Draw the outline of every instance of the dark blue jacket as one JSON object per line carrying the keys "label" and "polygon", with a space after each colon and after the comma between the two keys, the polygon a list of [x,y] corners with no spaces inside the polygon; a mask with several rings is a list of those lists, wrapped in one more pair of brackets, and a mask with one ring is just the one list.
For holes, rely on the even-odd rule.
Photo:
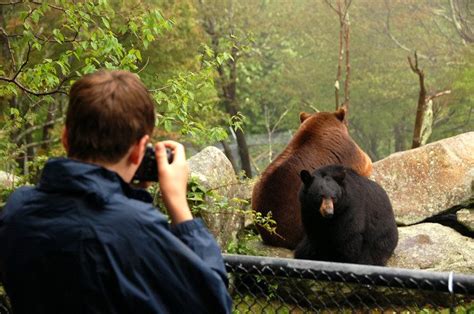
{"label": "dark blue jacket", "polygon": [[14,313],[225,313],[231,311],[231,300],[227,291],[227,275],[218,245],[200,220],[196,219],[171,227],[165,216],[152,206],[151,197],[147,192],[130,188],[117,174],[95,165],[59,158],[49,160],[45,167],[39,184],[35,187],[22,187],[11,195],[0,217],[0,274],[13,305]]}

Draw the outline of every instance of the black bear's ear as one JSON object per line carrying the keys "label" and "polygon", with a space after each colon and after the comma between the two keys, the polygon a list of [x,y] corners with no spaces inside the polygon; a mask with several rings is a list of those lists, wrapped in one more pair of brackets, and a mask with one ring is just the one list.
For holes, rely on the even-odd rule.
{"label": "black bear's ear", "polygon": [[346,169],[343,167],[338,167],[332,175],[331,175],[336,182],[341,186],[345,178],[346,174]]}
{"label": "black bear's ear", "polygon": [[309,186],[313,182],[314,178],[307,170],[302,170],[300,173],[300,175],[301,179],[305,186]]}
{"label": "black bear's ear", "polygon": [[344,122],[347,111],[346,107],[344,106],[342,106],[339,110],[335,112],[335,116],[342,122]]}

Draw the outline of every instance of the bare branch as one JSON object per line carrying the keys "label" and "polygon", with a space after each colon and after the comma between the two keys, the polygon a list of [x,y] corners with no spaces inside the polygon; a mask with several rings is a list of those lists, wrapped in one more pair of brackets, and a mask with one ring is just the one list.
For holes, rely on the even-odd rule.
{"label": "bare branch", "polygon": [[[346,75],[344,87],[344,98],[345,96],[344,105],[348,111],[349,110],[350,94],[350,76],[351,72],[350,57],[350,28],[349,17],[347,13],[343,28],[344,32],[345,51],[346,71]],[[345,119],[345,123],[349,120]]]}
{"label": "bare branch", "polygon": [[408,60],[410,67],[414,73],[418,74],[419,76],[423,76],[424,74],[422,70],[418,68],[418,55],[416,51],[414,52],[415,60],[415,64],[413,64],[413,63],[410,56],[408,56]]}
{"label": "bare branch", "polygon": [[344,12],[343,19],[344,20],[346,20],[346,18],[348,14],[350,5],[352,4],[352,0],[345,0]]}
{"label": "bare branch", "polygon": [[[472,114],[474,110],[474,107],[471,106],[468,114],[465,121],[462,124],[458,125],[455,126],[447,130],[446,131],[446,132],[450,132],[457,131],[461,128],[463,128],[469,125],[470,125],[471,121]],[[443,119],[437,121],[436,124],[440,124],[443,122],[444,122],[449,119],[449,118],[445,120]],[[450,116],[454,115],[454,111],[453,114]]]}
{"label": "bare branch", "polygon": [[16,79],[21,72],[27,64],[28,63],[31,50],[31,45],[29,41],[28,43],[28,48],[26,53],[25,60],[24,61],[15,74],[10,80],[10,82],[15,82]]}
{"label": "bare branch", "polygon": [[137,71],[136,74],[138,74],[144,70],[147,66],[149,62],[150,58],[148,56],[147,59],[145,63],[142,68]]}
{"label": "bare branch", "polygon": [[170,86],[171,88],[171,84],[166,84],[168,85],[165,85],[161,87],[152,89],[148,89],[148,92],[152,93],[155,92],[165,90],[169,88]]}
{"label": "bare branch", "polygon": [[410,56],[408,56],[408,61],[411,69],[414,73],[418,75],[419,79],[420,90],[419,95],[414,129],[413,133],[412,148],[420,147],[422,144],[422,130],[424,117],[426,109],[426,90],[424,82],[424,73],[418,66],[418,59],[416,51],[414,54],[415,58],[415,63],[413,63]]}
{"label": "bare branch", "polygon": [[35,131],[44,127],[53,125],[64,120],[64,117],[61,117],[54,120],[47,122],[43,124],[33,126],[27,129],[15,137],[14,142],[17,143],[25,136]]}
{"label": "bare branch", "polygon": [[[54,39],[51,39],[52,35],[46,36],[41,37],[41,36],[37,34],[33,34],[34,37],[38,40],[43,42],[56,43],[58,42]],[[75,42],[81,42],[81,40],[77,40],[78,34],[79,36],[79,31],[76,31],[74,35],[71,39],[66,39],[61,42],[61,44]]]}
{"label": "bare branch", "polygon": [[452,18],[452,20],[456,30],[461,37],[464,43],[474,43],[474,35],[468,24],[464,19],[461,13],[461,10],[459,9],[457,1],[453,0],[449,0]]}
{"label": "bare branch", "polygon": [[14,51],[9,40],[9,36],[5,30],[1,27],[0,26],[0,30],[4,36],[8,51],[9,51],[10,57],[12,64],[12,68],[15,69],[16,67],[16,62],[14,56]]}
{"label": "bare branch", "polygon": [[343,61],[345,58],[345,74],[346,74],[344,82],[344,104],[349,104],[349,94],[350,72],[350,56],[349,52],[350,44],[350,27],[348,11],[353,0],[337,0],[337,8],[332,5],[328,0],[324,0],[337,14],[339,18],[339,42],[338,57],[336,77],[334,86],[335,92],[336,111],[340,105],[339,95],[341,87],[340,86],[341,82]]}
{"label": "bare branch", "polygon": [[55,94],[62,94],[66,95],[69,94],[65,91],[61,90],[61,89],[64,84],[68,79],[72,78],[72,76],[65,76],[56,88],[52,90],[43,92],[39,92],[29,89],[16,80],[9,79],[4,77],[0,77],[0,81],[4,81],[9,82],[14,84],[23,91],[29,94],[36,96],[43,96]]}
{"label": "bare branch", "polygon": [[453,23],[453,22],[452,18],[445,14],[444,10],[441,8],[439,9],[434,9],[433,8],[432,13],[443,18],[448,21],[448,22]]}
{"label": "bare branch", "polygon": [[[391,11],[389,3],[389,0],[385,0],[385,4],[387,9],[387,12],[385,26],[385,32],[390,39],[400,48],[411,53],[413,50],[404,45],[392,34],[390,24]],[[423,54],[419,54],[420,57],[426,59],[430,59],[429,57]]]}
{"label": "bare branch", "polygon": [[26,150],[26,149],[39,146],[46,144],[50,144],[52,143],[59,142],[60,139],[59,138],[56,138],[52,139],[41,141],[31,143],[23,145],[20,146],[20,149]]}
{"label": "bare branch", "polygon": [[340,19],[339,40],[338,60],[336,77],[335,86],[334,84],[335,90],[335,97],[336,105],[335,109],[337,110],[339,107],[340,103],[339,98],[340,84],[342,73],[342,65],[344,48],[343,44],[344,30],[344,25],[342,20]]}
{"label": "bare branch", "polygon": [[449,94],[451,94],[451,90],[447,90],[439,92],[438,92],[433,95],[428,96],[426,99],[426,101],[432,100],[432,99],[443,96]]}
{"label": "bare branch", "polygon": [[457,41],[453,40],[453,36],[447,34],[443,28],[439,25],[438,20],[437,22],[435,18],[433,21],[437,29],[438,33],[440,33],[447,41],[451,43],[452,46],[454,46],[458,45],[459,42],[455,42]]}
{"label": "bare branch", "polygon": [[29,6],[27,7],[30,9],[28,13],[24,18],[23,21],[26,22],[26,21],[32,14],[36,9],[37,11],[37,8],[31,9],[31,7]]}
{"label": "bare branch", "polygon": [[[15,5],[27,3],[31,3],[37,5],[41,5],[44,3],[37,1],[30,1],[24,2],[26,1],[19,0],[19,1],[1,2],[0,1],[0,6],[3,5]],[[65,9],[55,5],[49,4],[48,5],[48,6],[54,9],[59,10],[64,12],[66,11]]]}
{"label": "bare branch", "polygon": [[325,3],[333,10],[338,14],[340,14],[340,12],[331,4],[329,0],[325,0]]}
{"label": "bare branch", "polygon": [[6,2],[0,2],[0,5],[14,5],[21,4],[24,2],[22,1],[12,1],[8,2],[4,3]]}
{"label": "bare branch", "polygon": [[[63,8],[55,5],[50,4],[46,4],[49,5],[47,6],[53,9],[61,11],[65,13],[67,11]],[[33,3],[37,5],[41,5],[44,3],[37,1],[31,1],[31,3]]]}

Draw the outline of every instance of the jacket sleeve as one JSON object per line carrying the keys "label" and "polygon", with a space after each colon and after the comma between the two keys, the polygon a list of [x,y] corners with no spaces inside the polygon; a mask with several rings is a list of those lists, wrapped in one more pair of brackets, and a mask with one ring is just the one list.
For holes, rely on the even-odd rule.
{"label": "jacket sleeve", "polygon": [[[199,264],[205,271],[210,273],[208,285],[213,291],[217,307],[215,313],[230,313],[231,309],[232,301],[227,289],[228,287],[228,278],[220,248],[213,236],[208,230],[201,219],[197,218],[179,224],[172,227],[172,231],[199,259]],[[202,288],[202,283],[197,282],[197,289]]]}
{"label": "jacket sleeve", "polygon": [[214,238],[205,226],[203,222],[200,218],[190,220],[179,224],[173,227],[172,228],[173,233],[197,255],[213,270],[221,277],[227,287],[228,283],[228,279],[220,249]]}
{"label": "jacket sleeve", "polygon": [[[172,301],[175,303],[170,305],[174,312],[213,313],[231,313],[232,301],[227,289],[228,279],[220,249],[214,238],[207,229],[201,219],[190,220],[171,227],[160,219],[160,221],[155,221],[153,235],[149,234],[146,251],[150,259],[154,261],[157,279],[161,281],[165,278],[167,291],[162,291],[168,300],[178,297],[183,299]],[[185,303],[185,308],[173,308],[176,303]]]}

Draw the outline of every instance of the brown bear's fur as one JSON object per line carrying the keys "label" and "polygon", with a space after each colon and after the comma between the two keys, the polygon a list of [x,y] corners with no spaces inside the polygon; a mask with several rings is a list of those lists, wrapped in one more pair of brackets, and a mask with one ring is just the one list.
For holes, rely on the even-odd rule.
{"label": "brown bear's fur", "polygon": [[270,211],[277,224],[276,229],[276,234],[272,234],[259,226],[259,231],[265,243],[275,246],[279,246],[294,249],[301,240],[304,234],[301,219],[298,197],[298,192],[301,186],[300,173],[303,169],[313,170],[322,166],[333,164],[340,164],[353,169],[362,176],[368,177],[372,170],[372,162],[368,155],[360,149],[350,136],[344,121],[346,110],[342,108],[335,112],[300,113],[301,125],[285,149],[266,169],[262,174],[260,179],[254,187],[252,197],[252,209],[265,215]]}

